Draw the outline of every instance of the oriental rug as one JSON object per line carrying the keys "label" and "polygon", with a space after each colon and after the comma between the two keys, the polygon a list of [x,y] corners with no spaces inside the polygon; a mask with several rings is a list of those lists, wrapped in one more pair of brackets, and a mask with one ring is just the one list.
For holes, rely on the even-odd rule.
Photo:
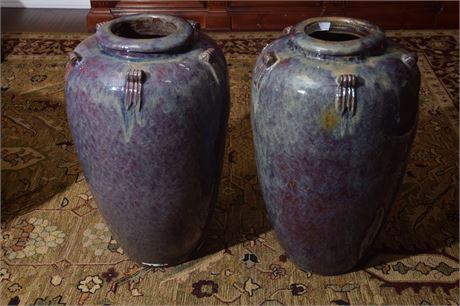
{"label": "oriental rug", "polygon": [[19,305],[78,305],[227,304],[275,305],[328,304],[346,305],[353,304],[455,305],[459,300],[458,201],[458,31],[394,31],[387,34],[408,49],[418,54],[422,78],[419,125],[408,168],[397,200],[383,229],[373,247],[374,255],[350,273],[332,277],[322,276],[297,269],[280,247],[267,218],[257,179],[249,113],[251,74],[255,58],[264,46],[281,34],[277,32],[240,33],[212,33],[226,54],[230,74],[231,108],[223,174],[218,201],[200,256],[190,262],[171,268],[143,267],[129,260],[101,218],[80,168],[66,120],[63,86],[64,67],[68,53],[89,34],[22,33],[2,35],[1,91],[1,121],[2,217],[0,282],[1,288],[1,304]]}

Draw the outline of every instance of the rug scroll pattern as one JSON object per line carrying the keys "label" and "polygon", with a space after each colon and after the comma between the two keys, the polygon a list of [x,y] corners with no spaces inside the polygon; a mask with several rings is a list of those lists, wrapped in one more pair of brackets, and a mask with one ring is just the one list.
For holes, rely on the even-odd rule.
{"label": "rug scroll pattern", "polygon": [[143,267],[129,260],[101,218],[80,168],[65,116],[63,78],[66,55],[88,34],[61,34],[37,33],[7,34],[2,37],[1,114],[2,223],[0,280],[2,305],[85,305],[220,304],[284,305],[327,304],[345,305],[356,304],[457,305],[459,297],[458,200],[458,31],[393,31],[389,36],[418,55],[422,79],[419,125],[408,168],[397,200],[373,248],[373,255],[352,272],[334,277],[326,277],[298,270],[280,247],[266,216],[256,174],[249,111],[251,72],[256,56],[264,46],[280,34],[273,32],[245,33],[211,33],[226,53],[230,73],[231,107],[223,173],[218,201],[205,242],[196,259],[176,267],[166,268]]}

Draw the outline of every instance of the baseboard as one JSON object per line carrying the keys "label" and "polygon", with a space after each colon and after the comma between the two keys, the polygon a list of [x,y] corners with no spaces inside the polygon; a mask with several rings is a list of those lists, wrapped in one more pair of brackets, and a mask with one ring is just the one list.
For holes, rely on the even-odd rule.
{"label": "baseboard", "polygon": [[70,1],[60,0],[1,0],[1,7],[25,8],[63,8],[69,9],[73,8],[78,9],[90,9],[90,0],[74,0]]}

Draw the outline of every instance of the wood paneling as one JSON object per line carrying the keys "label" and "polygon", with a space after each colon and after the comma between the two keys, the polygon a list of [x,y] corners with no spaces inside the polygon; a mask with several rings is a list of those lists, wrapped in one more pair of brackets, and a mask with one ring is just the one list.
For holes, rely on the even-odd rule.
{"label": "wood paneling", "polygon": [[91,9],[87,18],[89,30],[93,32],[97,23],[128,14],[145,13],[155,13],[176,15],[195,20],[201,23],[202,28],[208,30],[278,30],[310,17],[323,16],[345,16],[366,19],[386,29],[411,29],[458,28],[459,19],[458,12],[459,6],[457,1],[318,1],[147,1],[123,0],[117,1],[91,0]]}
{"label": "wood paneling", "polygon": [[[354,2],[345,2],[343,6],[329,7],[324,14],[334,16],[344,16],[358,18],[364,18],[384,28],[389,29],[402,28],[400,29],[421,28],[436,28],[436,22],[442,14],[442,10],[446,3],[437,1],[411,2],[399,2],[395,1],[387,2],[375,2],[371,3],[363,1],[358,1]],[[458,10],[458,2],[457,4],[457,12]]]}
{"label": "wood paneling", "polygon": [[231,22],[232,30],[278,30],[282,29],[288,25],[294,24],[307,18],[319,16],[323,10],[323,6],[321,1],[261,1],[231,1],[229,8],[229,12],[231,16]]}
{"label": "wood paneling", "polygon": [[139,8],[174,9],[178,9],[178,10],[182,8],[186,9],[197,8],[206,8],[206,1],[133,1],[127,0],[129,1],[119,1],[115,6],[120,8],[124,7],[128,7],[130,8],[134,7]]}
{"label": "wood paneling", "polygon": [[114,1],[110,2],[110,6],[102,7],[99,2],[108,2],[106,1],[92,0],[90,5],[96,4],[87,17],[89,31],[94,31],[95,27],[97,23],[130,14],[148,13],[169,14],[184,17],[182,18],[192,19],[199,22],[204,29],[219,30],[231,30],[231,21],[230,16],[226,10],[227,2],[219,1]]}
{"label": "wood paneling", "polygon": [[252,7],[259,8],[272,8],[276,7],[277,8],[302,7],[321,6],[323,1],[229,1],[228,6],[234,8],[248,8]]}

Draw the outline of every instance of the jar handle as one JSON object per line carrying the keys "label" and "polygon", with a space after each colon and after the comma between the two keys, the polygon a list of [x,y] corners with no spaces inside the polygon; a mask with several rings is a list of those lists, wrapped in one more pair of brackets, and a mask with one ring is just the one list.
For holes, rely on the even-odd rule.
{"label": "jar handle", "polygon": [[410,69],[414,69],[417,63],[417,54],[413,53],[406,53],[408,54],[403,54],[401,58],[402,62]]}
{"label": "jar handle", "polygon": [[336,111],[343,115],[348,112],[352,117],[356,111],[356,93],[355,89],[357,82],[357,76],[352,74],[342,74],[337,77],[336,81],[338,85],[335,100]]}
{"label": "jar handle", "polygon": [[81,55],[74,51],[68,53],[68,61],[66,64],[65,69],[65,73],[64,78],[66,82],[70,73],[74,68],[74,67],[80,63],[82,59]]}
{"label": "jar handle", "polygon": [[192,27],[194,31],[198,31],[202,28],[201,27],[200,23],[194,20],[187,20],[187,21]]}
{"label": "jar handle", "polygon": [[124,88],[124,103],[126,110],[130,110],[133,106],[139,111],[141,110],[142,84],[145,78],[145,74],[143,70],[139,69],[130,69],[128,72]]}
{"label": "jar handle", "polygon": [[220,81],[213,65],[215,58],[216,50],[213,48],[209,48],[205,50],[199,55],[199,60],[209,67],[213,76],[213,77],[217,84],[220,84]]}
{"label": "jar handle", "polygon": [[254,74],[254,80],[256,88],[258,89],[260,85],[262,79],[266,72],[279,62],[280,59],[278,57],[274,52],[270,51],[265,54],[262,59],[262,65],[259,67],[256,66]]}

